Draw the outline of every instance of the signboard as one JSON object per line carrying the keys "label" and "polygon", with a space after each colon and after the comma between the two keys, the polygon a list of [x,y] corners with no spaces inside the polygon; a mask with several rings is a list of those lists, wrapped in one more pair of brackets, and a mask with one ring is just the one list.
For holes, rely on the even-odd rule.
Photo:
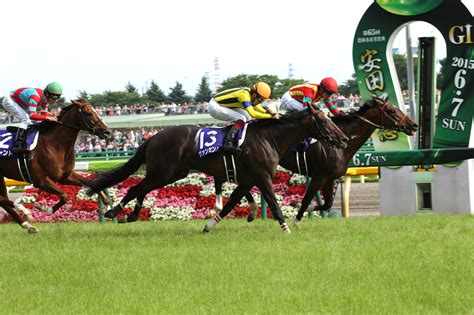
{"label": "signboard", "polygon": [[[447,53],[446,64],[442,72],[443,81],[433,143],[434,148],[453,147],[468,147],[474,109],[474,88],[468,88],[474,85],[474,18],[460,0],[376,0],[367,10],[361,20],[356,31],[353,44],[353,59],[358,85],[363,99],[367,100],[373,95],[388,97],[391,102],[400,106],[404,111],[404,103],[392,56],[392,43],[399,31],[406,25],[415,21],[423,21],[429,23],[438,29],[446,41]],[[383,134],[373,137],[375,150],[406,150],[411,148],[406,135],[398,132],[395,137],[385,138]]]}

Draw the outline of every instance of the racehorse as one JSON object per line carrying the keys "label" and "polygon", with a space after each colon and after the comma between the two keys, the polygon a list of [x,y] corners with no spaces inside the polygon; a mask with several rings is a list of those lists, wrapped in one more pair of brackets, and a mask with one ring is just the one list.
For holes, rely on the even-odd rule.
{"label": "racehorse", "polygon": [[[353,156],[367,140],[377,128],[403,132],[409,135],[414,135],[418,126],[404,113],[394,105],[378,97],[374,97],[363,105],[358,111],[339,117],[333,117],[334,123],[347,135],[352,136],[347,148],[332,148],[319,141],[312,144],[306,152],[307,174],[302,174],[312,177],[303,199],[301,206],[294,222],[295,226],[299,223],[318,190],[322,188],[325,203],[314,208],[317,211],[327,211],[333,206],[335,181],[346,173],[349,163]],[[282,157],[279,164],[283,167],[295,173],[299,173],[297,152],[289,150]],[[251,207],[251,211],[247,219],[251,221],[255,218],[258,206],[250,193],[246,193],[245,196]],[[215,208],[219,210],[223,180],[215,178],[216,194],[216,203]]]}
{"label": "racehorse", "polygon": [[[322,139],[333,145],[346,146],[348,139],[323,112],[312,107],[307,110],[291,115],[286,115],[278,120],[268,119],[249,124],[246,133],[246,137],[241,147],[242,151],[234,156],[235,168],[238,175],[238,186],[232,194],[227,205],[204,228],[204,232],[208,232],[213,226],[211,222],[215,222],[226,216],[247,191],[255,185],[260,188],[266,199],[275,218],[277,218],[284,232],[290,233],[281,211],[277,203],[272,186],[272,180],[275,174],[278,163],[283,153],[309,135]],[[175,126],[160,131],[140,146],[133,157],[126,163],[117,169],[103,174],[93,181],[88,193],[92,194],[119,183],[131,175],[144,163],[146,167],[146,176],[141,182],[129,189],[126,195],[118,205],[105,213],[105,217],[114,218],[130,200],[137,198],[136,206],[133,213],[127,218],[128,222],[137,220],[146,194],[152,190],[157,189],[187,176],[191,169],[207,173],[219,178],[226,178],[226,171],[222,154],[218,153],[201,158],[197,155],[196,135],[200,127],[196,126]]]}
{"label": "racehorse", "polygon": [[[36,147],[32,150],[25,153],[26,168],[32,184],[43,191],[59,196],[60,200],[50,209],[53,213],[67,202],[67,195],[55,183],[81,186],[89,183],[88,179],[74,172],[75,162],[75,154],[74,147],[79,131],[84,130],[104,140],[110,133],[107,126],[102,120],[90,103],[83,99],[72,100],[72,104],[61,109],[57,122],[45,121],[33,127],[40,133]],[[23,154],[0,157],[0,204],[10,215],[12,219],[30,232],[38,232],[37,228],[33,226],[26,220],[19,216],[16,210],[22,210],[20,206],[9,201],[3,177],[22,181],[26,180],[19,169],[19,161]],[[110,202],[102,191],[100,197],[108,204]]]}

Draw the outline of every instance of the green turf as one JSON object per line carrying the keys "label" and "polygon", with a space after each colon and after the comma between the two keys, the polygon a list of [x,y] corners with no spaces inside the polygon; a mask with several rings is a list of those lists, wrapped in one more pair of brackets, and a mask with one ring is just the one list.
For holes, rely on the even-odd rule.
{"label": "green turf", "polygon": [[15,224],[0,225],[1,262],[0,281],[0,314],[34,313],[39,314],[191,314],[199,313],[236,314],[350,313],[355,314],[472,314],[474,310],[474,218],[470,216],[434,216],[424,216],[305,220],[300,229],[287,236],[280,232],[277,222],[269,220],[249,224],[242,220],[225,219],[208,234],[200,233],[205,221],[177,222],[144,222],[122,225],[114,223],[81,223],[35,224],[42,231],[32,236]]}

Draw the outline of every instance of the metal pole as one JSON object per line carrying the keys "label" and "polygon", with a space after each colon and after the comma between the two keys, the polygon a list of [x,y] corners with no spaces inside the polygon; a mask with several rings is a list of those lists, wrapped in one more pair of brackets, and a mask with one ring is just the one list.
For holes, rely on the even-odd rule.
{"label": "metal pole", "polygon": [[409,24],[405,27],[406,31],[406,36],[407,58],[407,72],[408,94],[408,104],[410,112],[410,119],[415,120],[416,115],[415,96],[415,92],[414,69],[413,57],[410,28]]}
{"label": "metal pole", "polygon": [[261,205],[261,219],[266,220],[268,217],[267,212],[268,206],[266,201],[262,196]]}

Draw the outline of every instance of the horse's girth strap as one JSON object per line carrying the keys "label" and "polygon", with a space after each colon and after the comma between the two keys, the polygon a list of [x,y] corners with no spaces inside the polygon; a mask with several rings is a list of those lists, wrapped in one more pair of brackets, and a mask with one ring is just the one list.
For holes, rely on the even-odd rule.
{"label": "horse's girth strap", "polygon": [[25,182],[32,183],[31,177],[29,171],[27,164],[27,155],[26,153],[22,153],[18,155],[17,160],[19,170],[22,177]]}

